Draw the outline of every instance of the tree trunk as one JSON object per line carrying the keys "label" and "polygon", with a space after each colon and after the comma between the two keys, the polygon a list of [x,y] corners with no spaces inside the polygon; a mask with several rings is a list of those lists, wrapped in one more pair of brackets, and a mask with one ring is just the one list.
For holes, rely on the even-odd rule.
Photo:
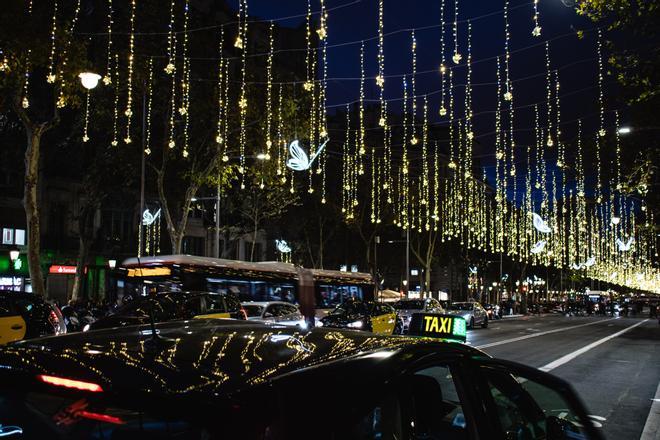
{"label": "tree trunk", "polygon": [[44,131],[42,126],[29,126],[25,124],[27,139],[27,145],[25,157],[24,197],[23,201],[26,217],[28,241],[27,252],[29,271],[33,293],[46,298],[46,292],[40,257],[40,222],[38,200],[39,168],[40,158],[40,145],[41,137]]}
{"label": "tree trunk", "polygon": [[255,215],[253,221],[253,237],[251,247],[250,257],[250,261],[254,261],[254,253],[257,239],[259,222],[258,219],[258,211],[255,211]]}
{"label": "tree trunk", "polygon": [[78,301],[82,296],[82,289],[84,277],[84,269],[89,257],[89,253],[94,237],[94,218],[96,214],[97,204],[92,202],[86,205],[82,208],[78,222],[79,236],[79,250],[73,288],[71,298],[72,301]]}

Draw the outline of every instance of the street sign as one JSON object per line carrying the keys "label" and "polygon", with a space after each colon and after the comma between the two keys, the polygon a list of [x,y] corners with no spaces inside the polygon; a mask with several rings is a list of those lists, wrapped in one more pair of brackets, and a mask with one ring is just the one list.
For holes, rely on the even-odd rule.
{"label": "street sign", "polygon": [[409,335],[430,337],[460,341],[465,343],[466,337],[466,332],[467,328],[465,319],[459,316],[451,315],[428,313],[414,313],[409,324]]}

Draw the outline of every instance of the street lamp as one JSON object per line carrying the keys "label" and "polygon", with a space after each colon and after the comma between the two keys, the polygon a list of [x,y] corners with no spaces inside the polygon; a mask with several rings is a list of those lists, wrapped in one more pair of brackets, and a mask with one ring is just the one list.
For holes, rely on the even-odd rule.
{"label": "street lamp", "polygon": [[617,132],[620,134],[627,134],[631,133],[632,129],[632,128],[627,126],[623,126],[623,127],[618,128]]}
{"label": "street lamp", "polygon": [[84,72],[79,74],[79,77],[84,88],[88,90],[92,90],[97,86],[101,76],[95,73],[91,72]]}
{"label": "street lamp", "polygon": [[18,249],[14,248],[9,251],[9,254],[10,258],[13,268],[16,261],[19,258],[20,252]]}
{"label": "street lamp", "polygon": [[117,261],[118,260],[113,259],[109,259],[108,262],[108,267],[111,269],[115,269]]}

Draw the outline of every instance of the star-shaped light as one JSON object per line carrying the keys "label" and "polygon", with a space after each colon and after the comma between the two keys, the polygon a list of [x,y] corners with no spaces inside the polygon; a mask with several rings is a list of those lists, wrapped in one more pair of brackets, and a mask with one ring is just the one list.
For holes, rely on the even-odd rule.
{"label": "star-shaped light", "polygon": [[175,65],[172,63],[168,63],[164,69],[165,72],[170,75],[175,71]]}
{"label": "star-shaped light", "polygon": [[170,140],[168,144],[168,147],[171,149],[175,147],[175,143],[174,140]]}
{"label": "star-shaped light", "polygon": [[452,60],[453,60],[455,64],[459,64],[462,58],[462,55],[459,53],[457,52],[453,55]]}
{"label": "star-shaped light", "polygon": [[25,109],[29,108],[30,103],[27,97],[24,97],[22,100],[22,107]]}
{"label": "star-shaped light", "polygon": [[316,31],[318,35],[320,40],[324,40],[326,38],[327,34],[326,28],[325,27],[321,27]]}
{"label": "star-shaped light", "polygon": [[84,135],[82,139],[83,142],[85,143],[89,141],[89,137],[86,135]]}
{"label": "star-shaped light", "polygon": [[510,91],[506,91],[503,96],[506,101],[511,101],[513,96],[512,97],[512,93]]}
{"label": "star-shaped light", "polygon": [[384,86],[384,82],[385,80],[382,75],[377,75],[375,79],[378,86],[382,88]]}
{"label": "star-shaped light", "polygon": [[53,83],[54,83],[56,79],[56,75],[54,74],[50,74],[48,75],[47,76],[47,82],[52,84]]}
{"label": "star-shaped light", "polygon": [[103,83],[107,86],[111,84],[112,84],[112,80],[110,76],[106,75],[102,78]]}
{"label": "star-shaped light", "polygon": [[238,35],[235,41],[234,46],[235,47],[239,49],[243,49],[244,47],[243,41],[241,37],[239,36]]}
{"label": "star-shaped light", "polygon": [[447,110],[444,106],[440,108],[439,111],[440,116],[445,116],[447,114]]}
{"label": "star-shaped light", "polygon": [[541,27],[539,26],[535,26],[532,31],[532,35],[535,37],[540,37],[541,33]]}

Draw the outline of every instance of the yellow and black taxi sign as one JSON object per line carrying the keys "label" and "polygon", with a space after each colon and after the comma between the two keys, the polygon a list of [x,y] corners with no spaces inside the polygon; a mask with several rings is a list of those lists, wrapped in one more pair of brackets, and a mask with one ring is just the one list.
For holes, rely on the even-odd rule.
{"label": "yellow and black taxi sign", "polygon": [[466,337],[467,327],[465,319],[459,316],[441,314],[427,313],[416,313],[412,315],[409,327],[409,335],[438,338],[466,342]]}

